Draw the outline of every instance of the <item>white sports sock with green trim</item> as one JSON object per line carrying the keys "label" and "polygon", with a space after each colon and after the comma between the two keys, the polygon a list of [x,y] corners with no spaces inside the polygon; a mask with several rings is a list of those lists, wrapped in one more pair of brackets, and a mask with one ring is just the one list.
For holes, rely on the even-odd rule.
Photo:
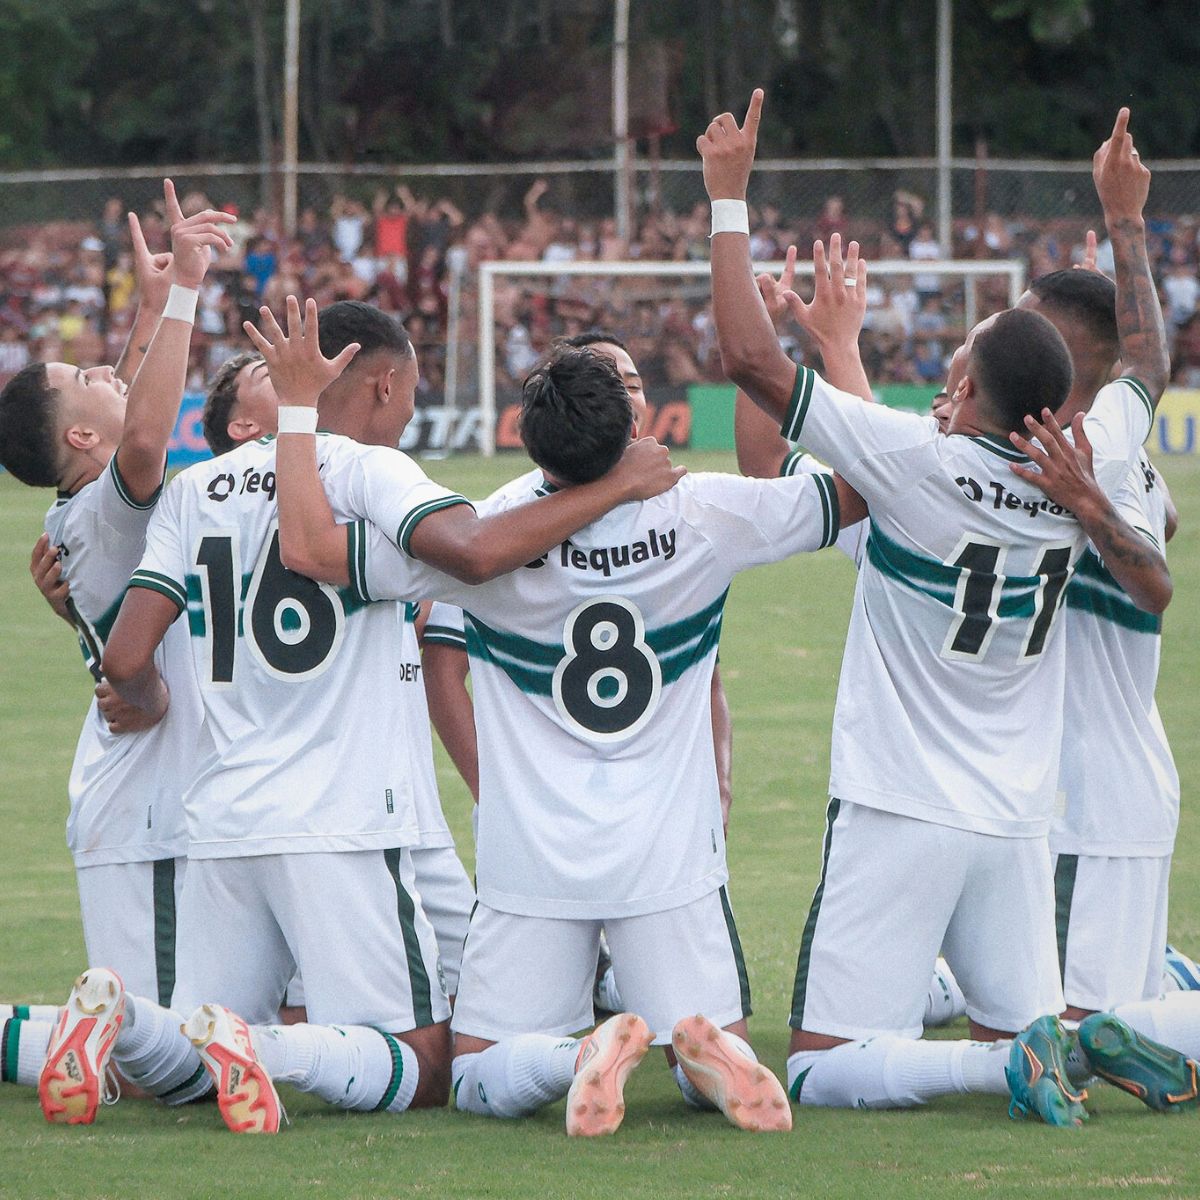
{"label": "white sports sock with green trim", "polygon": [[0,1026],[0,1082],[9,1082],[24,1086],[37,1086],[45,1061],[49,1043],[55,1026],[54,1022],[33,1020],[14,1017],[6,1020]]}
{"label": "white sports sock with green trim", "polygon": [[691,1107],[701,1110],[710,1111],[716,1111],[716,1106],[700,1092],[687,1076],[682,1067],[677,1062],[672,1069],[674,1078],[685,1102]]}
{"label": "white sports sock with green trim", "polygon": [[933,975],[927,995],[923,1023],[924,1027],[939,1026],[966,1015],[965,997],[945,959],[940,958],[936,961]]}
{"label": "white sports sock with green trim", "polygon": [[504,1118],[527,1116],[549,1103],[562,1098],[570,1089],[581,1044],[574,1038],[555,1038],[547,1035],[527,1034],[503,1040],[479,1053],[455,1057],[452,1066],[452,1079],[456,1106],[463,1111]]}
{"label": "white sports sock with green trim", "polygon": [[1200,1062],[1200,992],[1178,991],[1154,1000],[1146,1000],[1117,1006],[1111,1011],[1142,1035],[1180,1052],[1189,1058]]}
{"label": "white sports sock with green trim", "polygon": [[252,1029],[253,1044],[262,1064],[275,1081],[289,1083],[303,1091],[312,1093],[339,1107],[347,1110],[403,1112],[412,1104],[419,1078],[419,1061],[413,1049],[397,1036],[363,1026],[329,1026],[299,1024],[288,1026],[259,1026]]}
{"label": "white sports sock with green trim", "polygon": [[62,1006],[46,1004],[0,1004],[0,1023],[13,1018],[55,1024],[62,1013]]}
{"label": "white sports sock with green trim", "polygon": [[817,1106],[867,1108],[911,1107],[943,1095],[977,1092],[1009,1095],[1005,1074],[1011,1042],[929,1041],[883,1036],[865,1041],[848,1043],[826,1050],[796,1052],[788,1058],[788,1090],[794,1102]]}
{"label": "white sports sock with green trim", "polygon": [[169,1106],[178,1106],[198,1099],[212,1092],[213,1084],[194,1046],[181,1031],[181,1018],[178,1014],[147,999],[126,993],[122,1025],[114,1046],[112,1061],[126,1079]]}

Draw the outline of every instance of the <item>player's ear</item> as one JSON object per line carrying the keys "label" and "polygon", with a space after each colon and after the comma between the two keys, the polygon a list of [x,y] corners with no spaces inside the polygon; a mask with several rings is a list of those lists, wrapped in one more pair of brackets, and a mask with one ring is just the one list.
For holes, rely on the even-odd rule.
{"label": "player's ear", "polygon": [[262,427],[255,421],[246,417],[238,417],[230,421],[227,426],[227,433],[230,439],[237,445],[262,436],[263,432]]}
{"label": "player's ear", "polygon": [[956,405],[960,404],[974,396],[976,390],[973,379],[967,373],[960,380],[953,394],[950,398],[952,404]]}
{"label": "player's ear", "polygon": [[637,422],[634,420],[631,426],[630,437],[630,441],[636,441],[640,436]]}
{"label": "player's ear", "polygon": [[74,424],[69,426],[64,430],[63,437],[66,444],[75,450],[87,451],[95,447],[100,442],[100,436],[97,431],[85,425]]}
{"label": "player's ear", "polygon": [[381,404],[387,404],[390,400],[393,380],[395,375],[395,369],[394,366],[376,378],[376,394],[377,398]]}

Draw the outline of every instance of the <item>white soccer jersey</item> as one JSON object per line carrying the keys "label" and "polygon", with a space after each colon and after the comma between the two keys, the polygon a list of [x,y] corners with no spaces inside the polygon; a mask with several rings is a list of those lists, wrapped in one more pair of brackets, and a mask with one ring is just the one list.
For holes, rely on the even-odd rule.
{"label": "white soccer jersey", "polygon": [[[468,587],[401,555],[379,533],[369,540],[362,585],[368,595],[421,595],[441,598],[465,609],[481,758],[477,883],[480,902],[498,910],[526,915],[604,919],[667,910],[709,893],[727,880],[712,736],[710,687],[725,600],[733,574],[747,567],[831,544],[838,528],[837,499],[831,475],[759,481],[719,475],[691,475],[660,498],[622,505],[531,565],[482,586]],[[504,508],[535,495],[501,499]]]}
{"label": "white soccer jersey", "polygon": [[[1154,697],[1161,650],[1161,618],[1138,609],[1107,569],[1090,543],[1066,591],[1066,652],[1069,669],[1066,692],[1064,737],[1059,781],[1060,807],[1050,834],[1053,852],[1107,857],[1164,856],[1173,851],[1179,813],[1179,779]],[[1143,451],[1113,501],[1122,516],[1160,550],[1165,546],[1166,507],[1157,474]],[[1075,678],[1085,686],[1072,687]]]}
{"label": "white soccer jersey", "polygon": [[[867,501],[872,521],[847,637],[833,728],[830,793],[838,798],[946,825],[1002,836],[1044,837],[1049,828],[1057,783],[1066,660],[1056,616],[1086,538],[1072,515],[1012,474],[1009,464],[1022,458],[1006,439],[939,434],[926,417],[873,405],[833,388],[802,366],[782,432],[831,464]],[[1110,494],[1119,486],[1148,431],[1152,408],[1141,384],[1125,378],[1101,390],[1086,421],[1098,480]]]}
{"label": "white soccer jersey", "polygon": [[[835,543],[836,547],[859,568],[865,552],[870,523],[865,519],[841,529]],[[811,455],[794,448],[785,457],[781,466],[780,474],[785,477],[803,474],[827,473],[830,469]]]}
{"label": "white soccer jersey", "polygon": [[[148,531],[146,553],[130,584],[161,592],[186,613],[192,660],[213,746],[184,800],[193,858],[392,848],[415,844],[419,838],[413,786],[422,758],[411,742],[405,690],[421,691],[421,677],[398,634],[397,605],[368,603],[361,591],[321,586],[282,567],[278,549],[274,438],[266,438],[184,471],[168,485]],[[423,514],[466,501],[431,482],[406,455],[358,446],[344,438],[321,435],[317,456],[339,520],[375,498],[367,468],[374,454],[394,455],[390,495],[380,502],[404,543]]]}
{"label": "white soccer jersey", "polygon": [[[68,844],[77,867],[149,861],[185,855],[187,842],[181,805],[191,748],[195,745],[201,721],[198,695],[189,686],[190,672],[178,681],[179,667],[186,667],[182,643],[173,637],[161,646],[155,660],[172,688],[172,705],[165,719],[147,732],[111,734],[93,699],[81,730],[69,782]],[[141,504],[133,500],[120,477],[115,455],[101,475],[72,496],[60,496],[46,514],[44,527],[52,543],[60,547],[63,579],[69,584],[72,613],[87,667],[98,680],[104,643],[115,620],[129,576],[144,552],[146,530],[158,497]]]}

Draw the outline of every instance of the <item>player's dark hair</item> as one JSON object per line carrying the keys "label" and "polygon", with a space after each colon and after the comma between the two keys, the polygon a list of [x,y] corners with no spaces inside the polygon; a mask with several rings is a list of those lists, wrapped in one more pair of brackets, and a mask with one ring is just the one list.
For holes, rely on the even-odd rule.
{"label": "player's dark hair", "polygon": [[254,351],[244,351],[227,360],[221,365],[213,379],[206,397],[202,415],[202,430],[205,441],[213,454],[218,456],[234,449],[236,444],[227,431],[232,411],[238,399],[238,378],[242,370],[249,365],[263,360],[261,354]]}
{"label": "player's dark hair", "polygon": [[616,464],[627,446],[634,421],[628,393],[611,359],[585,348],[563,347],[531,372],[523,384],[519,431],[531,459],[549,475],[565,483],[584,484],[602,476]]}
{"label": "player's dark hair", "polygon": [[49,383],[45,364],[35,363],[22,368],[0,391],[0,464],[24,484],[43,487],[57,486],[58,481],[58,467],[55,443],[56,400],[59,394]]}
{"label": "player's dark hair", "polygon": [[1002,311],[987,329],[975,336],[967,369],[974,375],[995,420],[1005,429],[1024,432],[1024,416],[1040,416],[1043,409],[1057,410],[1069,395],[1073,376],[1072,361],[1065,341],[1050,321],[1038,313],[1020,308]]}
{"label": "player's dark hair", "polygon": [[605,330],[593,328],[572,336],[558,339],[555,346],[581,349],[600,344],[612,344],[629,353],[628,347],[617,337]]}
{"label": "player's dark hair", "polygon": [[1116,286],[1109,278],[1095,271],[1068,269],[1051,272],[1036,279],[1030,284],[1030,291],[1039,299],[1042,312],[1050,310],[1079,324],[1110,353],[1115,360],[1119,352],[1119,335],[1116,313]]}
{"label": "player's dark hair", "polygon": [[396,318],[365,302],[349,300],[332,303],[319,311],[319,344],[321,352],[326,358],[333,358],[352,343],[357,342],[361,348],[356,358],[363,358],[379,350],[386,350],[398,357],[411,357],[414,353],[412,344],[402,323]]}

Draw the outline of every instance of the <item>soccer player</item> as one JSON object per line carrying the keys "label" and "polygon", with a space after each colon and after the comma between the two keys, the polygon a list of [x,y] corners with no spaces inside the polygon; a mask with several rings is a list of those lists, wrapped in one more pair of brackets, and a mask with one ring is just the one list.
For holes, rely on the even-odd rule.
{"label": "soccer player", "polygon": [[[154,650],[182,614],[213,747],[187,794],[189,866],[179,910],[181,957],[174,1004],[191,1013],[183,1039],[172,1012],[121,992],[119,982],[98,966],[83,975],[70,1003],[94,1014],[95,1043],[71,1045],[90,1094],[97,1092],[109,1032],[119,1053],[140,1034],[153,1042],[152,1063],[203,1064],[213,1077],[223,1118],[234,1131],[275,1132],[281,1113],[272,1078],[284,1079],[345,1109],[393,1111],[445,1103],[448,1083],[448,1004],[436,975],[436,943],[414,886],[410,850],[419,833],[412,788],[414,749],[398,716],[397,692],[421,685],[403,661],[394,605],[374,603],[360,583],[334,590],[286,570],[280,559],[277,526],[274,439],[263,439],[181,473],[167,487],[104,654],[105,673],[126,701],[157,716],[170,699],[154,663]],[[323,412],[331,427],[358,436],[369,449],[340,438],[323,439],[325,471],[354,497],[371,488],[362,456],[383,455],[396,465],[388,500],[398,519],[395,535],[409,552],[477,580],[529,561],[620,502],[670,486],[679,477],[660,446],[644,439],[604,481],[490,519],[479,519],[462,498],[434,484],[394,446],[411,415],[417,363],[409,357],[400,380],[392,366],[372,371],[372,388],[327,388]],[[273,1025],[283,988],[299,968],[312,1025]],[[359,348],[351,343],[321,385],[331,384]]]}
{"label": "soccer player", "polygon": [[[58,488],[58,498],[46,516],[46,532],[62,561],[62,577],[72,592],[68,606],[87,664],[102,694],[101,653],[130,573],[143,554],[145,532],[160,496],[168,444],[183,394],[197,290],[217,249],[228,248],[227,215],[207,209],[185,220],[169,179],[163,186],[173,245],[171,256],[150,256],[135,216],[129,217],[142,293],[139,315],[120,369],[137,371],[129,385],[111,366],[82,369],[64,363],[30,364],[0,391],[0,462],[25,484]],[[68,841],[76,866],[85,941],[90,956],[116,964],[137,992],[169,1001],[175,973],[175,907],[186,847],[176,763],[196,741],[201,715],[184,688],[170,719],[156,724],[144,716],[119,735],[109,728],[101,712],[102,697],[92,705],[80,736],[69,782]],[[53,1027],[43,1022],[9,1022],[3,1032],[17,1082],[36,1083]],[[168,644],[163,651],[164,663],[181,649]]]}
{"label": "soccer player", "polygon": [[[873,522],[855,598],[835,717],[828,821],[821,876],[802,939],[793,1003],[789,1088],[800,1103],[869,1107],[911,1104],[954,1091],[1011,1092],[1014,1112],[1032,1110],[1052,1124],[1077,1125],[1087,1114],[1065,1077],[1066,1034],[1052,1014],[1063,1007],[1053,936],[1053,888],[1047,844],[1061,739],[1064,642],[1055,620],[1071,570],[1087,541],[1081,526],[1060,506],[1016,483],[1007,464],[1023,458],[1011,435],[1067,398],[1071,379],[1070,354],[1055,328],[1038,314],[1014,309],[989,318],[968,334],[947,437],[921,417],[866,404],[793,364],[781,350],[751,273],[744,203],[763,100],[758,90],[742,127],[724,113],[697,142],[714,211],[714,312],[725,370],[764,410],[782,419],[783,431],[839,470],[867,501]],[[1147,431],[1168,371],[1162,320],[1146,255],[1142,210],[1150,178],[1131,145],[1124,108],[1095,161],[1094,177],[1117,254],[1123,378],[1102,390],[1087,418],[1099,482],[1110,493],[1120,486]],[[973,1035],[1000,1045],[917,1041],[928,981],[941,946],[966,996]],[[827,319],[861,321],[866,269],[849,278],[835,258],[828,278],[818,269],[811,331]]]}
{"label": "soccer player", "polygon": [[[511,575],[472,589],[420,567],[376,532],[348,562],[372,595],[436,595],[466,610],[481,755],[476,909],[466,947],[455,1017],[454,1098],[462,1110],[502,1117],[523,1116],[568,1093],[567,1131],[581,1136],[611,1133],[623,1119],[623,1080],[651,1043],[672,1044],[694,1104],[712,1103],[744,1129],[788,1129],[791,1117],[782,1088],[745,1042],[750,995],[725,885],[727,878],[709,711],[710,678],[727,589],[736,570],[831,543],[839,525],[839,497],[829,475],[757,482],[716,475],[689,478],[661,498],[622,507]],[[631,436],[632,405],[611,358],[567,347],[531,374],[523,389],[521,428],[527,451],[544,472],[538,488],[564,496],[607,476]],[[283,555],[302,569],[335,584],[347,577],[347,532],[334,524],[322,481],[338,510],[346,504],[328,468],[317,477],[322,441],[282,436],[278,459]],[[581,1043],[566,1035],[590,1023],[597,937],[604,925],[624,997],[634,1011],[614,1017]],[[372,482],[355,512],[388,532],[397,527],[389,462],[363,462]],[[277,344],[259,343],[275,375],[301,334],[265,329]],[[279,381],[277,391],[310,404],[317,391]],[[505,496],[497,511],[519,511],[525,497]]]}

